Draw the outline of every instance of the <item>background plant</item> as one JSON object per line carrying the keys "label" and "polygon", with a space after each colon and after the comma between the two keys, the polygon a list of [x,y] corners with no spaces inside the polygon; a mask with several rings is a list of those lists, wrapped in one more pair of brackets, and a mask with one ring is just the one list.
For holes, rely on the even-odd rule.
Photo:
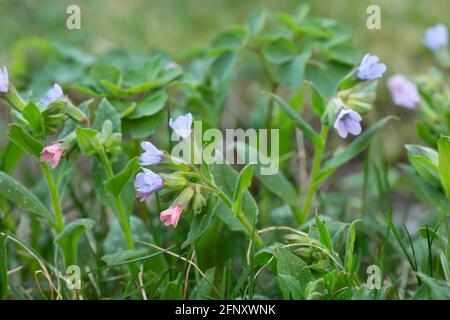
{"label": "background plant", "polygon": [[[360,52],[350,29],[329,18],[311,17],[309,5],[301,5],[288,13],[259,10],[217,35],[209,44],[172,55],[158,48],[140,53],[132,48],[105,50],[98,54],[41,39],[20,39],[12,49],[8,89],[2,95],[8,115],[8,140],[2,150],[0,193],[2,197],[0,252],[1,297],[8,298],[73,298],[194,299],[219,298],[349,299],[448,298],[448,155],[448,125],[440,115],[448,114],[447,70],[417,77],[419,93],[428,106],[417,108],[422,127],[417,133],[431,148],[410,145],[398,153],[407,155],[413,167],[397,166],[385,153],[385,142],[376,135],[390,129],[384,126],[394,117],[380,117],[386,110],[375,105],[377,85],[383,75],[361,76],[361,64],[367,50]],[[169,120],[190,112],[207,127],[279,128],[281,145],[280,172],[273,176],[260,176],[258,166],[233,167],[228,165],[198,166],[177,163],[167,158],[173,146]],[[135,177],[144,167],[155,171],[165,184],[145,202],[136,201]],[[360,124],[363,130],[343,139],[333,127],[343,119],[342,111],[359,113],[350,119]],[[82,268],[82,289],[70,291],[63,282],[67,266],[75,263]],[[141,142],[151,140],[167,160],[143,166]],[[367,265],[379,264],[385,283],[381,290],[369,290],[365,283]],[[184,209],[174,229],[164,227],[159,215],[179,205]],[[41,160],[43,149],[56,144],[58,148],[47,150],[58,165],[53,171]],[[241,151],[254,152],[256,146],[236,145]],[[55,89],[58,97],[46,106],[41,102],[54,95]],[[42,166],[43,178],[30,162]],[[420,47],[421,35],[415,38],[414,47]],[[376,45],[371,53],[383,54]],[[414,217],[419,210],[428,214]]]}

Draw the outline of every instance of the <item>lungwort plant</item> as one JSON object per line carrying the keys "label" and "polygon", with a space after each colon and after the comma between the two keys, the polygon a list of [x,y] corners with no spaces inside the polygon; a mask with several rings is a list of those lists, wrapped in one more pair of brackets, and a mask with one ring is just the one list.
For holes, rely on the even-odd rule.
{"label": "lungwort plant", "polygon": [[[450,298],[450,253],[448,224],[450,181],[449,105],[447,32],[444,25],[427,31],[424,42],[433,51],[441,69],[409,79],[399,73],[386,80],[395,103],[418,112],[417,133],[428,146],[406,145],[410,165],[389,164],[384,156],[381,135],[390,123],[403,124],[390,115],[377,119],[374,111],[378,83],[390,69],[374,54],[362,52],[356,47],[351,30],[331,19],[309,16],[309,6],[301,5],[291,14],[261,10],[216,36],[208,46],[171,55],[160,49],[140,53],[116,49],[97,55],[41,39],[23,39],[12,50],[13,64],[0,70],[0,97],[8,129],[0,160],[0,298],[8,299],[363,299]],[[242,129],[247,139],[218,146],[217,135],[233,126]],[[249,139],[251,129],[277,130],[268,143],[269,154],[258,148],[264,138]],[[424,213],[424,223],[412,219],[407,228],[410,211],[418,205]],[[236,164],[225,155],[231,150],[246,160]],[[207,137],[196,131],[196,122],[215,133]],[[275,164],[277,171],[264,174],[266,163]],[[208,155],[217,161],[204,161]]]}

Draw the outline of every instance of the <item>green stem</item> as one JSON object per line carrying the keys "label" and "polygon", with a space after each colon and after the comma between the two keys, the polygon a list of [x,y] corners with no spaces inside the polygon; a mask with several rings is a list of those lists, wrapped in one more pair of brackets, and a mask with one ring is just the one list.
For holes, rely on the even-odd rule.
{"label": "green stem", "polygon": [[[241,222],[249,233],[249,234],[253,236],[255,243],[255,244],[257,248],[261,248],[264,244],[262,239],[258,233],[249,222],[240,209],[239,210],[236,214],[237,217]],[[231,209],[233,208],[233,203],[231,199],[219,188],[212,185],[209,187],[212,187],[221,200]]]}
{"label": "green stem", "polygon": [[316,145],[315,156],[314,154],[313,165],[311,171],[306,197],[303,205],[302,209],[299,214],[296,215],[297,221],[300,225],[304,223],[307,219],[312,199],[316,192],[317,186],[316,180],[319,172],[322,160],[323,153],[325,148],[329,127],[327,125],[323,125],[321,131],[320,135],[320,139],[321,143]]}
{"label": "green stem", "polygon": [[61,233],[64,228],[64,222],[62,212],[60,205],[59,198],[58,189],[53,178],[52,174],[48,165],[44,163],[40,163],[46,180],[51,197],[53,209],[56,221],[54,226],[57,233]]}
{"label": "green stem", "polygon": [[[117,210],[118,217],[124,236],[126,244],[128,250],[134,250],[134,243],[132,237],[130,225],[127,213],[126,212],[122,200],[119,195],[115,196],[114,195],[114,199]],[[108,157],[103,149],[98,152],[100,159],[104,166],[107,174],[108,179],[111,179],[114,175],[111,164]]]}
{"label": "green stem", "polygon": [[23,112],[26,106],[25,102],[22,99],[15,88],[11,83],[10,85],[10,89],[8,93],[4,94],[0,96],[7,101],[16,111]]}

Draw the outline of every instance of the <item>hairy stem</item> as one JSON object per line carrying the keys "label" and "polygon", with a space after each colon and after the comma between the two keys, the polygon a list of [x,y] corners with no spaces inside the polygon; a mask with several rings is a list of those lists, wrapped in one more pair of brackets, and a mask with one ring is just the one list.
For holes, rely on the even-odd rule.
{"label": "hairy stem", "polygon": [[[126,244],[128,250],[134,250],[134,243],[132,238],[130,225],[127,213],[126,212],[122,200],[119,195],[116,196],[114,196],[114,199],[117,210],[118,217],[122,231],[123,231],[124,237]],[[99,155],[100,159],[104,166],[107,174],[108,179],[111,179],[114,175],[111,164],[104,150],[103,149],[99,151]]]}

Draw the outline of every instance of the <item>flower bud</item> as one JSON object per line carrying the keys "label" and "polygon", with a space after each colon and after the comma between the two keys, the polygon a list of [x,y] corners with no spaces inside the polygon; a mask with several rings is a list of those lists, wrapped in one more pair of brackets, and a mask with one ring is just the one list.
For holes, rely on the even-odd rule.
{"label": "flower bud", "polygon": [[57,102],[50,103],[42,112],[44,123],[44,127],[47,134],[52,134],[56,132],[63,123],[67,120],[67,116],[63,113],[66,107],[66,103],[62,101],[55,101]]}
{"label": "flower bud", "polygon": [[327,125],[330,126],[334,124],[338,114],[339,113],[341,109],[343,109],[347,108],[347,107],[340,97],[334,97],[330,99],[325,111],[325,112],[322,118],[322,122]]}
{"label": "flower bud", "polygon": [[201,213],[202,209],[206,204],[206,201],[199,190],[196,187],[196,191],[192,200],[192,209],[195,215]]}
{"label": "flower bud", "polygon": [[348,108],[352,109],[362,115],[366,114],[373,109],[373,103],[375,99],[376,95],[375,90],[376,90],[377,82],[372,82],[367,87],[365,83],[361,83],[349,89],[340,91],[338,93],[338,97],[340,97],[344,103]]}
{"label": "flower bud", "polygon": [[173,202],[171,206],[178,205],[180,205],[183,209],[184,210],[188,209],[190,206],[190,204],[195,192],[194,191],[193,187],[189,186],[183,189],[183,190]]}
{"label": "flower bud", "polygon": [[187,186],[188,182],[188,181],[182,174],[182,173],[177,172],[175,173],[168,174],[164,173],[160,173],[160,175],[163,179],[165,188],[177,190],[179,190]]}
{"label": "flower bud", "polygon": [[86,115],[78,108],[71,103],[69,102],[67,102],[67,106],[66,106],[65,110],[65,114],[78,123],[87,123],[88,120]]}

